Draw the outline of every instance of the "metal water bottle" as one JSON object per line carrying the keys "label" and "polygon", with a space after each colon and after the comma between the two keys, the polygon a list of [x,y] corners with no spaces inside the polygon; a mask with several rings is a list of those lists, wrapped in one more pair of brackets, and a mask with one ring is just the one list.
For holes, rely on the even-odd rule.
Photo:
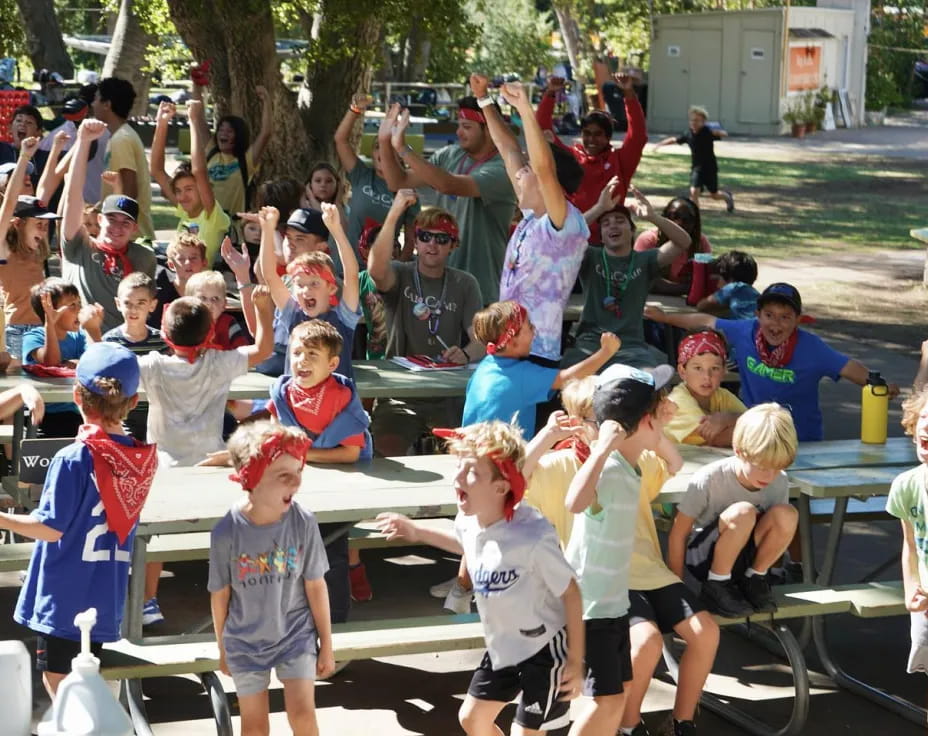
{"label": "metal water bottle", "polygon": [[871,371],[868,375],[867,383],[862,388],[861,413],[861,441],[870,444],[883,444],[887,441],[888,425],[888,413],[889,391],[886,380],[882,378],[879,372]]}

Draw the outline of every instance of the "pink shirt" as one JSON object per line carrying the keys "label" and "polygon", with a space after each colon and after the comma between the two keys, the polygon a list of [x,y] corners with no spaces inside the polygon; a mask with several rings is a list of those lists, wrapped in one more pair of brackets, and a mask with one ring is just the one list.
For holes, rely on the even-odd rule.
{"label": "pink shirt", "polygon": [[[688,253],[684,253],[674,260],[669,271],[669,280],[678,283],[690,280],[692,268],[689,261],[692,256]],[[658,247],[659,239],[659,232],[656,228],[641,234],[635,241],[634,250],[639,252],[653,249]],[[711,253],[711,244],[705,235],[702,235],[696,253]]]}

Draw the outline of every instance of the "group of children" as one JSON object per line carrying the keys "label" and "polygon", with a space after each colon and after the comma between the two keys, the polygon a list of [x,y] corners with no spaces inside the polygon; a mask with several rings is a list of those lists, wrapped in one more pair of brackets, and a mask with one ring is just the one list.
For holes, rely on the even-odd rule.
{"label": "group of children", "polygon": [[[118,190],[87,211],[82,195],[91,144],[104,134],[104,123],[88,119],[79,128],[61,199],[62,279],[44,277],[49,221],[59,217],[32,196],[21,196],[35,142],[24,141],[0,211],[0,280],[6,301],[8,350],[33,372],[75,376],[74,403],[45,406],[28,388],[0,400],[0,413],[25,403],[48,436],[77,437],[53,459],[38,508],[32,515],[0,514],[0,527],[38,540],[14,618],[39,636],[38,666],[52,696],[78,647],[73,614],[92,604],[99,608],[94,647],[119,637],[133,532],[157,465],[232,465],[246,496],[212,533],[208,586],[222,669],[233,677],[246,734],[267,728],[269,671],[276,668],[293,732],[315,733],[313,680],[334,670],[331,624],[346,621],[351,599],[366,600],[371,593],[358,553],[295,501],[305,463],[357,463],[372,458],[377,443],[352,378],[352,350],[363,311],[371,325],[378,304],[388,317],[391,344],[443,344],[443,360],[476,363],[456,429],[435,429],[459,461],[453,484],[459,508],[452,535],[439,532],[387,511],[380,517],[382,531],[463,555],[457,591],[476,598],[488,645],[459,713],[468,734],[496,733],[495,720],[506,703],[522,692],[515,720],[524,734],[567,726],[569,700],[586,691],[593,699],[571,726],[571,734],[648,734],[639,712],[667,632],[687,642],[667,735],[691,734],[700,692],[714,660],[720,632],[710,613],[736,617],[776,610],[768,575],[795,535],[798,514],[788,502],[785,473],[802,441],[823,439],[817,384],[823,375],[865,384],[868,369],[798,327],[803,305],[797,289],[781,282],[756,292],[757,263],[735,250],[715,260],[720,289],[698,296],[696,314],[667,314],[644,303],[657,279],[685,284],[694,254],[708,252],[695,199],[701,186],[717,191],[706,162],[688,199],[674,199],[661,215],[630,182],[643,146],[643,119],[630,114],[630,146],[621,157],[590,139],[586,149],[550,144],[523,87],[510,82],[501,90],[523,121],[528,157],[502,119],[484,76],[471,76],[475,100],[462,107],[462,145],[476,135],[498,156],[523,215],[504,250],[496,300],[476,312],[481,287],[444,263],[465,237],[453,212],[417,206],[405,189],[386,205],[380,173],[405,161],[417,177],[431,171],[404,148],[402,117],[381,137],[373,172],[349,155],[343,120],[338,154],[385,223],[372,229],[346,215],[336,172],[317,166],[303,191],[267,185],[257,210],[232,212],[247,235],[239,249],[224,235],[230,220],[211,182],[213,157],[254,169],[232,124],[216,132],[220,148],[208,154],[202,105],[189,105],[193,134],[192,166],[167,177],[163,153],[171,106],[161,106],[152,158],[155,179],[178,210],[179,234],[167,250],[168,270],[156,274],[153,252],[134,241],[141,217],[139,201]],[[889,509],[903,518],[906,590],[913,616],[913,640],[928,646],[924,561],[923,467],[895,483]],[[680,470],[678,443],[732,448],[734,454],[698,470],[678,508],[663,558],[651,506],[666,480]],[[444,344],[439,322],[449,312],[448,273],[477,296],[473,319],[453,327],[457,343]],[[252,368],[277,377],[266,400],[226,402],[231,382]],[[646,341],[643,319],[697,331],[682,338],[675,356],[666,356]],[[563,355],[563,312],[578,277],[586,299],[574,346]],[[398,253],[393,230],[403,224],[420,258],[406,271],[386,267]],[[908,405],[906,423],[922,455],[928,439],[923,395]],[[144,624],[164,620],[157,599],[160,565],[147,565]],[[218,254],[234,277],[242,304],[242,322],[226,311],[226,279],[211,268]],[[560,392],[566,411],[553,411],[536,434],[536,409]],[[740,369],[741,398],[720,386],[731,361]],[[706,129],[694,118],[689,143],[705,147]],[[251,585],[265,567],[277,572],[273,585]],[[633,214],[657,228],[636,239]],[[912,667],[925,667],[924,651],[913,649]],[[346,121],[363,112],[364,100],[355,100]],[[373,243],[363,276],[359,252]],[[458,197],[479,199],[461,180]],[[606,125],[593,115],[590,131]]]}

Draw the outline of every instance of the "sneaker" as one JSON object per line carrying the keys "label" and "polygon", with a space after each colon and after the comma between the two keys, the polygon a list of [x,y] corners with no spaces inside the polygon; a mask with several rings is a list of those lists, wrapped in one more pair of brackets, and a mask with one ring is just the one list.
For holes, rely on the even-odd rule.
{"label": "sneaker", "polygon": [[451,590],[457,582],[457,575],[441,583],[431,586],[429,590],[430,595],[436,598],[445,599]]}
{"label": "sneaker", "polygon": [[[650,736],[650,733],[643,719],[631,732],[630,736]],[[620,732],[624,734],[624,731]]]}
{"label": "sneaker", "polygon": [[366,574],[366,568],[362,562],[357,565],[349,568],[350,593],[353,601],[358,602],[363,602],[370,601],[373,597],[373,593]]}
{"label": "sneaker", "polygon": [[701,590],[701,600],[711,612],[727,618],[737,618],[754,614],[754,608],[742,595],[737,585],[730,579],[726,581],[707,581],[703,583]]}
{"label": "sneaker", "polygon": [[802,562],[795,562],[791,561],[784,564],[785,576],[786,583],[804,583],[803,566]]}
{"label": "sneaker", "polygon": [[739,589],[745,598],[757,613],[772,613],[777,611],[777,605],[769,583],[765,576],[755,574],[749,577],[743,577],[737,583]]}
{"label": "sneaker", "polygon": [[732,213],[735,209],[734,204],[734,199],[732,193],[725,189],[722,193],[725,198],[726,204],[726,208],[728,213]]}
{"label": "sneaker", "polygon": [[471,601],[473,597],[473,591],[464,589],[456,580],[449,591],[444,604],[444,608],[458,614],[467,614],[471,612]]}
{"label": "sneaker", "polygon": [[144,626],[150,625],[164,621],[164,617],[161,611],[156,598],[152,598],[144,603],[143,607],[142,622]]}

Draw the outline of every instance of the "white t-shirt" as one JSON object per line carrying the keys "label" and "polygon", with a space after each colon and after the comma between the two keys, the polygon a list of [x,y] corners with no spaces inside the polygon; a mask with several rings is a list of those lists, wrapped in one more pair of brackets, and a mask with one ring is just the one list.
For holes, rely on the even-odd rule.
{"label": "white t-shirt", "polygon": [[237,350],[225,351],[207,350],[193,365],[182,357],[151,353],[139,359],[142,386],[146,392],[149,409],[147,425],[148,441],[157,444],[161,462],[167,465],[192,466],[204,459],[207,454],[224,449],[222,430],[226,399],[232,380],[248,372],[248,357]]}
{"label": "white t-shirt", "polygon": [[566,623],[563,604],[560,599],[575,574],[563,556],[554,527],[535,508],[522,503],[515,511],[511,522],[503,520],[481,529],[476,517],[458,513],[454,525],[455,534],[463,547],[468,571],[473,582],[478,611],[483,625],[487,649],[494,670],[515,665],[529,658],[545,646]]}
{"label": "white t-shirt", "polygon": [[761,511],[765,511],[772,506],[788,503],[789,487],[786,473],[781,471],[770,484],[761,489],[753,491],[744,487],[737,478],[738,457],[731,456],[715,461],[705,466],[695,473],[689,483],[684,497],[678,505],[678,510],[695,519],[694,531],[703,528],[719,518],[722,512],[734,503],[745,501],[751,504]]}

